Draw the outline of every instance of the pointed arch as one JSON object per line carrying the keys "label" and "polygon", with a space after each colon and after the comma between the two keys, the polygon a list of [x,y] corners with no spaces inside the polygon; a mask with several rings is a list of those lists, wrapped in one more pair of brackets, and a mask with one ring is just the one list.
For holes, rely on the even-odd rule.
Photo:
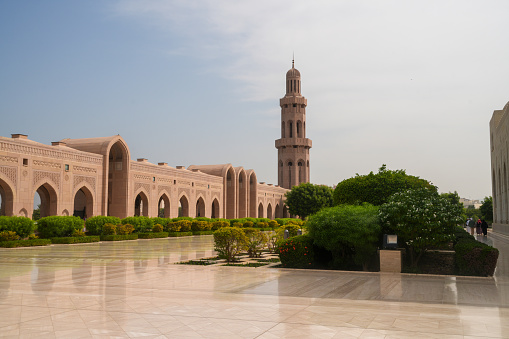
{"label": "pointed arch", "polygon": [[15,190],[13,190],[13,186],[9,181],[9,180],[0,175],[0,216],[13,216],[14,212],[14,194]]}
{"label": "pointed arch", "polygon": [[267,209],[267,213],[266,218],[273,219],[274,219],[274,217],[272,213],[272,207],[271,203],[268,203]]}
{"label": "pointed arch", "polygon": [[95,201],[92,189],[90,187],[87,183],[82,183],[76,188],[74,192],[73,205],[73,215],[78,216],[83,219],[85,219],[89,217],[94,216],[94,201]]}
{"label": "pointed arch", "polygon": [[275,208],[274,217],[275,218],[280,218],[282,217],[281,213],[281,209],[279,204],[276,204]]}
{"label": "pointed arch", "polygon": [[184,216],[188,217],[189,215],[189,201],[187,197],[184,192],[179,199],[179,211],[178,216],[180,217]]}
{"label": "pointed arch", "polygon": [[[129,177],[129,152],[127,146],[122,139],[118,139],[110,145],[107,152],[108,166],[106,180],[108,180],[106,187],[107,187],[107,196],[106,200],[107,206],[107,215],[122,217],[129,215],[128,210],[129,203],[127,197],[128,197]],[[146,192],[145,195],[147,208],[145,208],[148,217],[148,200]]]}
{"label": "pointed arch", "polygon": [[226,188],[225,186],[226,200],[225,204],[226,206],[226,210],[225,214],[227,219],[232,219],[236,218],[236,178],[234,168],[230,166],[227,170],[226,175]]}
{"label": "pointed arch", "polygon": [[149,205],[148,194],[143,190],[145,189],[140,189],[138,194],[136,196],[134,204],[134,216],[149,216]]}
{"label": "pointed arch", "polygon": [[250,170],[248,174],[249,188],[249,217],[257,218],[257,205],[258,183],[257,179],[256,174],[254,170]]}
{"label": "pointed arch", "polygon": [[171,208],[169,194],[165,191],[163,191],[160,195],[158,201],[158,216],[161,217],[166,218],[170,218],[170,206]]}
{"label": "pointed arch", "polygon": [[264,210],[263,203],[260,202],[258,208],[258,218],[263,218],[264,216]]}
{"label": "pointed arch", "polygon": [[219,202],[216,197],[212,202],[211,214],[211,218],[219,218],[220,214],[219,207]]}
{"label": "pointed arch", "polygon": [[288,130],[289,138],[293,138],[293,122],[294,121],[290,120],[288,122]]}
{"label": "pointed arch", "polygon": [[288,218],[289,216],[289,214],[288,209],[286,205],[283,205],[283,218]]}
{"label": "pointed arch", "polygon": [[32,198],[33,196],[32,202],[35,198],[35,194],[39,195],[41,203],[40,210],[40,218],[48,216],[58,215],[58,196],[57,191],[54,187],[56,186],[49,180],[45,180],[40,184],[36,185],[37,188],[33,191]]}
{"label": "pointed arch", "polygon": [[248,204],[247,206],[248,198],[248,191],[249,185],[247,180],[247,176],[245,170],[241,167],[237,169],[237,198],[238,196],[237,203],[237,218],[244,218],[248,216]]}
{"label": "pointed arch", "polygon": [[296,124],[296,135],[298,138],[302,138],[302,123],[299,119]]}
{"label": "pointed arch", "polygon": [[196,217],[205,217],[205,202],[202,196],[200,195],[196,203]]}

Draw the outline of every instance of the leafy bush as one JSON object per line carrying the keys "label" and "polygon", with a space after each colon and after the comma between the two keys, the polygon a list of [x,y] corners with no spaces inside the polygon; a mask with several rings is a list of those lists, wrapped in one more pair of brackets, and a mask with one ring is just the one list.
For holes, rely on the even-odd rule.
{"label": "leafy bush", "polygon": [[270,222],[269,220],[268,226],[274,229],[280,226],[277,221],[273,220],[271,220]]}
{"label": "leafy bush", "polygon": [[316,185],[309,183],[302,183],[299,185],[294,187],[289,191],[285,193],[286,200],[285,203],[288,207],[289,211],[292,215],[297,215],[304,218],[319,211],[320,209],[333,206],[333,193],[332,188],[322,185]]}
{"label": "leafy bush", "polygon": [[160,224],[155,224],[152,228],[152,232],[157,233],[159,233],[163,231],[163,226]]}
{"label": "leafy bush", "polygon": [[191,225],[191,230],[194,231],[210,231],[212,226],[208,221],[202,221],[194,220]]}
{"label": "leafy bush", "polygon": [[343,205],[324,209],[309,218],[307,225],[309,234],[314,241],[314,244],[331,252],[333,256],[333,266],[342,267],[350,265],[352,258],[355,265],[362,265],[364,269],[367,269],[367,263],[376,254],[380,235],[380,226],[378,222],[378,207],[367,204],[358,206],[348,205]]}
{"label": "leafy bush", "polygon": [[215,231],[216,230],[220,228],[227,227],[231,226],[230,225],[230,223],[228,221],[224,220],[219,220],[212,223],[212,227],[211,229]]}
{"label": "leafy bush", "polygon": [[396,193],[389,198],[388,202],[380,207],[380,219],[384,234],[394,234],[398,235],[398,240],[405,244],[408,249],[412,264],[415,268],[419,260],[425,251],[433,247],[437,247],[452,240],[456,227],[461,221],[463,211],[460,205],[452,203],[446,198],[439,195],[435,190],[425,189],[420,189],[416,190],[410,190]]}
{"label": "leafy bush", "polygon": [[107,223],[103,225],[102,230],[102,235],[115,235],[117,232],[117,226],[113,224],[109,223]]}
{"label": "leafy bush", "polygon": [[193,221],[193,218],[191,217],[176,217],[178,218],[173,218],[172,220],[173,222],[177,222],[183,220]]}
{"label": "leafy bush", "polygon": [[191,231],[191,228],[192,222],[188,220],[184,219],[177,221],[177,224],[180,228],[180,232],[187,232]]}
{"label": "leafy bush", "polygon": [[164,231],[169,232],[176,232],[180,231],[181,226],[176,222],[170,222],[164,226]]}
{"label": "leafy bush", "polygon": [[243,223],[243,227],[246,228],[252,228],[254,224],[252,221],[246,221]]}
{"label": "leafy bush", "polygon": [[234,261],[236,256],[245,248],[247,240],[246,236],[244,232],[241,228],[235,227],[228,227],[224,228],[221,228],[215,231],[213,235],[214,235],[215,248],[221,258],[225,258],[228,263]]}
{"label": "leafy bush", "polygon": [[485,276],[493,276],[496,267],[499,254],[499,250],[487,245],[474,240],[468,240],[462,239],[455,246],[455,264],[458,274],[462,275]]}
{"label": "leafy bush", "polygon": [[192,236],[193,234],[193,232],[168,232],[168,236],[171,237],[177,237]]}
{"label": "leafy bush", "polygon": [[71,237],[75,230],[79,230],[83,229],[84,222],[81,218],[73,216],[50,216],[42,218],[38,221],[37,227],[40,238],[66,237]]}
{"label": "leafy bush", "polygon": [[84,230],[79,230],[75,229],[72,235],[72,237],[83,237],[85,236],[85,232],[82,231]]}
{"label": "leafy bush", "polygon": [[134,226],[130,224],[120,224],[116,226],[116,233],[112,233],[115,234],[122,235],[126,235],[130,234],[134,232]]}
{"label": "leafy bush", "polygon": [[154,225],[159,224],[163,226],[163,230],[171,221],[172,223],[172,219],[171,218],[167,218],[155,217],[150,219],[152,219],[153,226]]}
{"label": "leafy bush", "polygon": [[302,235],[282,240],[279,242],[276,250],[278,254],[283,267],[296,268],[308,268],[312,266],[313,262],[313,239],[308,235]]}
{"label": "leafy bush", "polygon": [[261,252],[267,245],[268,240],[268,236],[263,232],[258,229],[254,228],[245,228],[244,230],[246,237],[246,246],[248,253],[249,257],[253,258],[257,258],[261,256]]}
{"label": "leafy bush", "polygon": [[151,218],[143,216],[136,216],[134,217],[128,217],[121,220],[122,225],[123,224],[130,224],[134,226],[134,232],[137,233],[143,233],[150,232],[153,226],[153,221]]}
{"label": "leafy bush", "polygon": [[17,232],[9,231],[3,231],[1,232],[0,233],[0,242],[7,241],[11,241],[18,240],[19,238],[19,236],[15,233]]}
{"label": "leafy bush", "polygon": [[27,237],[34,232],[35,227],[34,222],[30,219],[25,217],[11,216],[0,216],[0,231],[10,231],[14,232],[22,238]]}
{"label": "leafy bush", "polygon": [[111,224],[116,225],[121,223],[121,219],[116,217],[108,216],[94,216],[87,219],[85,224],[86,226],[87,233],[91,235],[101,235],[102,233],[103,226],[107,223]]}
{"label": "leafy bush", "polygon": [[257,228],[268,228],[268,223],[263,221],[259,221],[256,225]]}
{"label": "leafy bush", "polygon": [[334,191],[334,204],[338,205],[343,204],[360,204],[364,202],[379,206],[387,202],[394,193],[406,191],[410,189],[421,189],[423,188],[432,190],[436,192],[437,188],[428,181],[412,175],[407,175],[405,170],[387,170],[384,164],[375,175],[372,171],[367,175],[362,175],[356,174],[356,176],[342,181],[337,185]]}

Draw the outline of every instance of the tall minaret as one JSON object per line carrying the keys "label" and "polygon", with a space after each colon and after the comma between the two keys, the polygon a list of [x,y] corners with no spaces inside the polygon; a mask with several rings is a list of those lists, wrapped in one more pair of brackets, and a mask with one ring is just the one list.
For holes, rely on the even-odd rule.
{"label": "tall minaret", "polygon": [[301,83],[300,72],[294,68],[294,60],[292,60],[292,68],[286,73],[286,95],[280,99],[281,113],[281,138],[275,141],[275,145],[278,150],[278,182],[279,186],[289,189],[301,183],[310,181],[309,149],[313,146],[310,139],[306,138],[306,116],[305,112],[307,104],[307,99],[301,95]]}

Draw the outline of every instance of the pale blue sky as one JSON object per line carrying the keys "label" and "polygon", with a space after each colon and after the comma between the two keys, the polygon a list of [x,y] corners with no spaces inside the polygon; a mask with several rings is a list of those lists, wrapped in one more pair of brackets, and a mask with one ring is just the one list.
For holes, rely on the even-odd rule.
{"label": "pale blue sky", "polygon": [[268,1],[205,0],[157,1],[2,1],[0,6],[0,135],[9,137],[11,133],[27,133],[30,139],[47,144],[59,139],[122,135],[128,143],[133,158],[143,157],[154,163],[165,161],[172,166],[182,165],[226,163],[255,169],[259,180],[277,184],[277,153],[273,141],[281,136],[279,99],[285,94],[285,76],[295,52],[295,65],[302,73],[302,92],[307,98],[307,136],[313,140],[311,152],[311,182],[331,185],[355,175],[375,171],[385,162],[389,169],[406,169],[408,173],[430,180],[443,192],[457,190],[462,197],[480,199],[491,194],[488,124],[493,110],[501,109],[509,99],[509,39],[509,1],[408,1]]}

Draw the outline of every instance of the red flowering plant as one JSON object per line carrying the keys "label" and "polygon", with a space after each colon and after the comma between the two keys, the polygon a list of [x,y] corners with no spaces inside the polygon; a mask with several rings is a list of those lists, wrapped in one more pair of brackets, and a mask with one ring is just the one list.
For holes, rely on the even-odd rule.
{"label": "red flowering plant", "polygon": [[308,268],[312,267],[314,254],[313,249],[313,239],[307,235],[302,235],[289,238],[285,240],[280,241],[277,248],[276,253],[278,253],[283,267],[296,268]]}

